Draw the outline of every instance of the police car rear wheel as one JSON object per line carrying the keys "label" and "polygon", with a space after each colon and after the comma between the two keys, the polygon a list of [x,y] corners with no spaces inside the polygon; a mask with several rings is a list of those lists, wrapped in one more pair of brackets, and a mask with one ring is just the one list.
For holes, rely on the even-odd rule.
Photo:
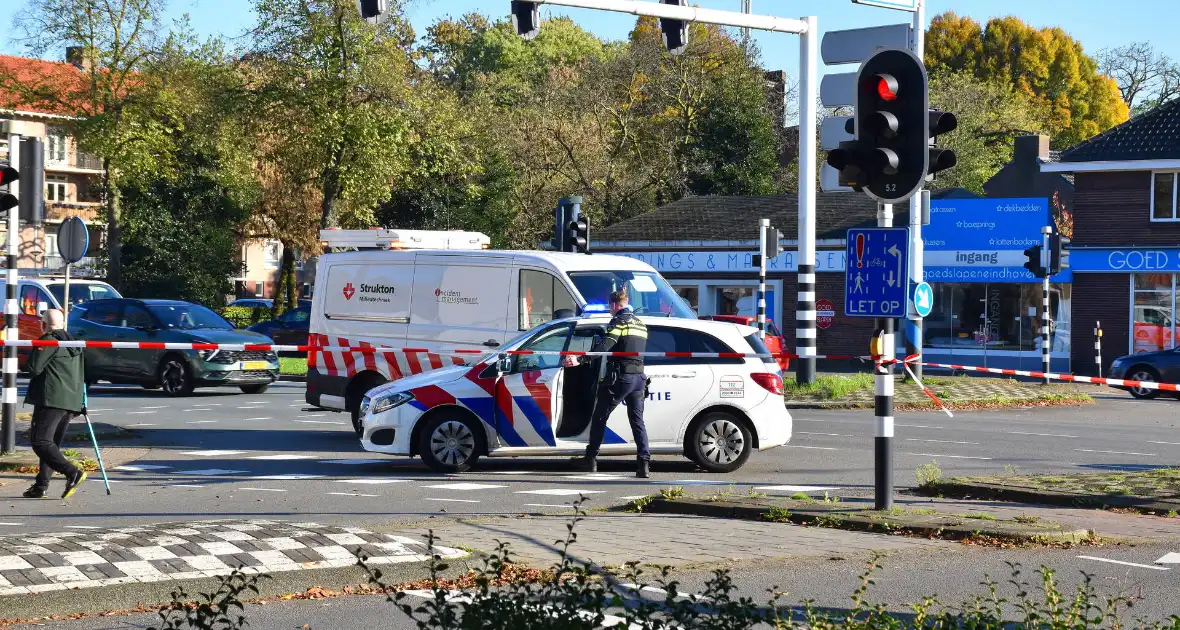
{"label": "police car rear wheel", "polygon": [[436,416],[430,420],[422,432],[418,450],[425,463],[434,470],[449,473],[466,472],[479,459],[478,443],[473,428],[466,419],[450,416]]}
{"label": "police car rear wheel", "polygon": [[712,412],[697,419],[689,429],[688,456],[707,471],[720,473],[731,472],[741,467],[749,457],[752,449],[752,435],[744,422],[733,415],[723,412]]}

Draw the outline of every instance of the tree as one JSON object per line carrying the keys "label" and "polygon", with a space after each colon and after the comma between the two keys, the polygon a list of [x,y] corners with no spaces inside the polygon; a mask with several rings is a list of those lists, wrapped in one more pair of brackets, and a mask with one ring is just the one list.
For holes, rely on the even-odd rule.
{"label": "tree", "polygon": [[1098,54],[1100,72],[1116,81],[1122,98],[1134,115],[1141,113],[1180,96],[1180,65],[1164,54],[1154,49],[1150,42],[1142,41],[1118,47],[1104,49]]}
{"label": "tree", "polygon": [[958,123],[957,130],[937,137],[938,146],[954,150],[958,159],[956,167],[937,175],[937,188],[962,187],[983,195],[983,184],[1011,160],[1014,136],[1043,132],[1043,125],[1037,105],[1027,96],[1002,80],[982,80],[967,72],[951,72],[943,70],[932,74],[930,78],[931,106],[957,114]]}
{"label": "tree", "polygon": [[248,61],[253,85],[259,131],[275,139],[270,159],[288,169],[292,178],[310,172],[319,195],[321,228],[339,224],[372,225],[374,206],[389,199],[394,182],[407,169],[406,141],[412,132],[404,108],[418,71],[410,52],[414,37],[397,2],[392,3],[387,18],[374,27],[359,18],[354,0],[253,0],[257,21],[252,31]]}
{"label": "tree", "polygon": [[156,167],[154,159],[166,130],[155,124],[130,125],[124,112],[137,97],[142,85],[138,72],[149,61],[161,38],[161,18],[165,0],[29,0],[27,11],[18,15],[16,23],[25,36],[19,40],[34,54],[39,55],[66,47],[78,47],[84,65],[76,80],[61,80],[58,76],[35,77],[32,82],[20,81],[13,75],[0,75],[0,85],[29,104],[47,105],[76,119],[71,126],[81,148],[101,156],[104,168],[103,197],[107,226],[108,280],[117,287],[121,287],[123,267],[121,263],[122,229],[120,197],[120,181],[127,173]]}
{"label": "tree", "polygon": [[1081,44],[1057,27],[1037,29],[1014,17],[993,18],[982,29],[972,19],[945,13],[934,18],[927,36],[926,65],[931,70],[966,71],[985,81],[1002,80],[1037,102],[1045,129],[1052,133],[1054,146],[1070,146],[1127,120],[1128,110],[1114,81],[1098,72],[1098,63],[1085,53]]}

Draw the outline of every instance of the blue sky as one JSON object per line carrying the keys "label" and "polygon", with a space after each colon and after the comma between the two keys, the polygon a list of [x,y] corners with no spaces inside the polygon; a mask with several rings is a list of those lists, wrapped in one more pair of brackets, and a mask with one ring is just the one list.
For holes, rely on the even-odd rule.
{"label": "blue sky", "polygon": [[[983,22],[993,16],[1015,15],[1035,26],[1060,26],[1080,41],[1091,55],[1104,47],[1145,40],[1173,58],[1180,59],[1180,39],[1176,35],[1176,20],[1165,16],[1175,14],[1175,0],[1125,0],[1117,3],[1106,0],[928,0],[927,17],[950,9]],[[911,20],[908,13],[854,4],[851,0],[753,0],[754,12],[793,17],[817,14],[821,31],[896,23]],[[198,32],[231,38],[240,35],[252,22],[249,0],[169,0],[170,12],[176,16],[189,13]],[[440,17],[461,15],[472,10],[499,17],[508,13],[509,0],[411,0],[408,13],[417,32],[423,35],[427,26]],[[570,15],[590,31],[609,39],[623,39],[634,23],[634,16],[598,11],[542,6],[543,16]],[[766,68],[787,70],[792,76],[798,72],[798,37],[791,34],[756,34]],[[2,0],[0,6],[0,33],[8,32],[14,16],[26,6],[28,0]],[[741,0],[696,0],[693,4],[716,9],[740,10]],[[23,54],[19,44],[0,34],[0,53]]]}

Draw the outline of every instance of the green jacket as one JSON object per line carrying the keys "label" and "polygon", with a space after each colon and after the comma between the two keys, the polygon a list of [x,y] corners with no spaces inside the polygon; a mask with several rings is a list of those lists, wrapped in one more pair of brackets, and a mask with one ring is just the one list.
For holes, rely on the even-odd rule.
{"label": "green jacket", "polygon": [[[33,349],[26,364],[27,369],[31,377],[24,402],[31,405],[56,408],[78,413],[82,410],[85,384],[84,379],[83,349],[79,348],[46,347]],[[74,338],[64,330],[55,330],[45,335],[40,339],[47,340],[70,341]]]}

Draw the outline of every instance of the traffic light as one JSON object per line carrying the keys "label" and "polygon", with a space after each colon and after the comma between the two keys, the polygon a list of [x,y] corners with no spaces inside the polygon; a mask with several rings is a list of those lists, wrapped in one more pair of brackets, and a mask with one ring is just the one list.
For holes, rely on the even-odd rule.
{"label": "traffic light", "polygon": [[1071,243],[1071,239],[1060,234],[1055,231],[1050,237],[1050,250],[1049,271],[1051,275],[1059,273],[1070,268],[1069,254],[1069,250]]}
{"label": "traffic light", "polygon": [[1024,250],[1024,253],[1027,258],[1027,262],[1023,266],[1038,278],[1044,278],[1046,275],[1046,271],[1042,265],[1042,258],[1043,246],[1039,244]]}
{"label": "traffic light", "polygon": [[517,33],[522,37],[529,40],[534,39],[539,32],[540,24],[539,3],[520,0],[511,0],[511,22]]}
{"label": "traffic light", "polygon": [[44,147],[40,138],[30,137],[24,137],[20,142],[19,148],[20,171],[27,175],[19,180],[19,206],[20,218],[33,226],[42,226],[45,212],[44,201],[45,182],[44,175]]}
{"label": "traffic light", "polygon": [[[0,186],[6,186],[19,180],[19,171],[11,167],[5,167],[0,173]],[[19,202],[16,196],[6,192],[0,195],[0,212],[6,212],[18,206]]]}
{"label": "traffic light", "polygon": [[[664,43],[668,52],[674,55],[682,54],[686,49],[688,42],[688,23],[682,20],[663,18],[659,20]],[[687,6],[687,0],[661,0],[662,4],[684,7]]]}
{"label": "traffic light", "polygon": [[357,0],[358,8],[362,19],[374,19],[378,18],[388,10],[388,0]]}
{"label": "traffic light", "polygon": [[766,242],[766,255],[768,260],[776,258],[782,251],[781,241],[783,237],[781,232],[774,226],[767,227]]}
{"label": "traffic light", "polygon": [[551,242],[554,251],[562,252],[567,251],[568,226],[570,222],[568,215],[568,207],[565,199],[561,199],[555,209],[555,226],[554,237]]}
{"label": "traffic light", "polygon": [[589,228],[589,218],[581,216],[579,207],[571,206],[570,220],[568,226],[567,246],[570,252],[590,254]]}
{"label": "traffic light", "polygon": [[928,131],[930,148],[928,149],[929,155],[928,175],[932,175],[940,171],[948,169],[957,164],[957,156],[953,150],[934,147],[936,136],[955,130],[957,126],[957,117],[952,113],[934,109],[929,109],[928,114]]}

